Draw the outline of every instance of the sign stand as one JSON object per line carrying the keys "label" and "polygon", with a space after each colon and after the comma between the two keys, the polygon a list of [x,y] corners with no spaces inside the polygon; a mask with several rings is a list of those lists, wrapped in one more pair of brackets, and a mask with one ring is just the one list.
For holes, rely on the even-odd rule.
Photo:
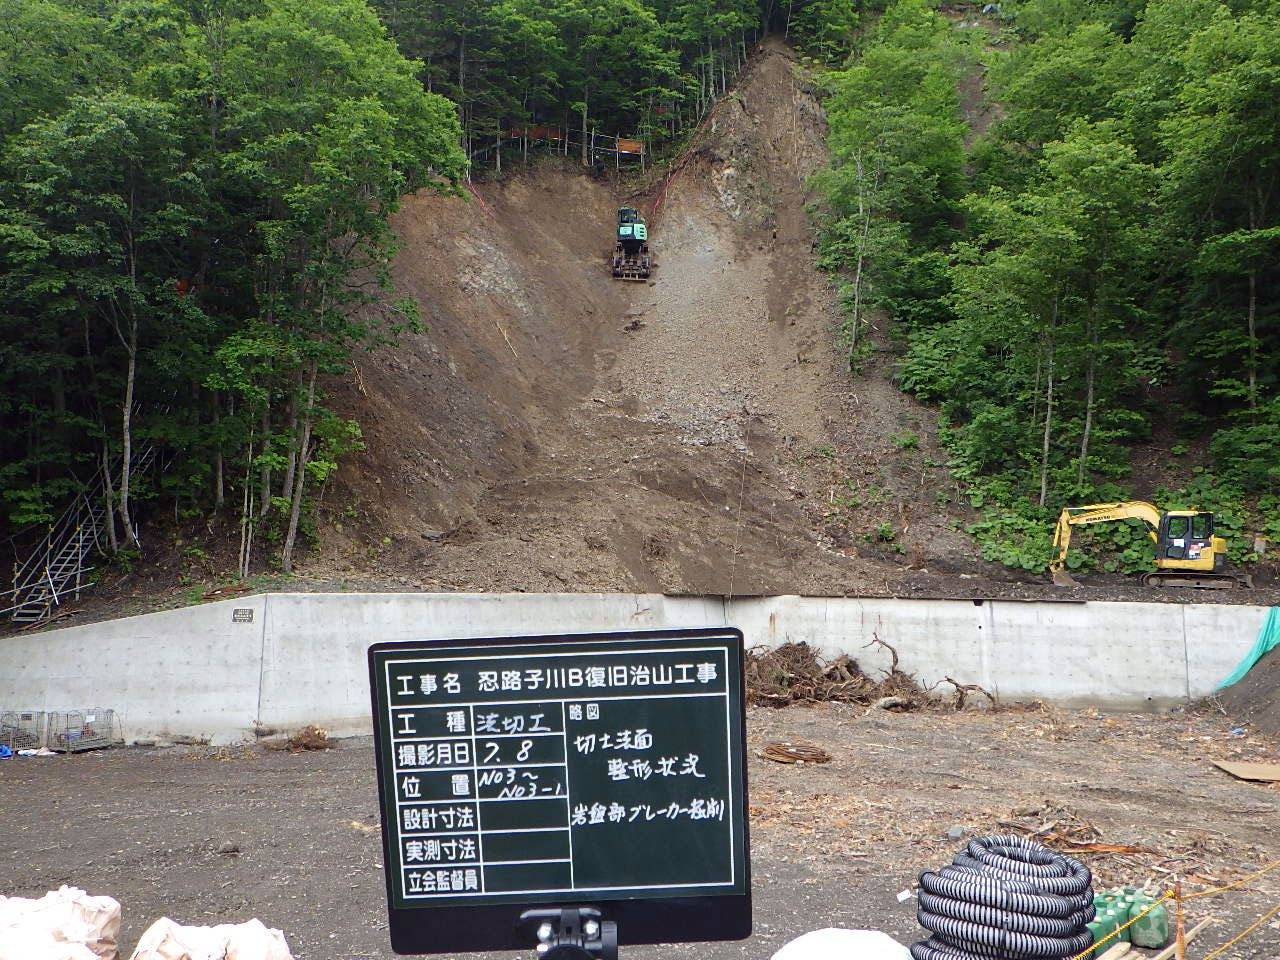
{"label": "sign stand", "polygon": [[590,907],[566,907],[557,909],[530,909],[521,914],[520,925],[526,928],[532,927],[538,943],[535,951],[544,960],[618,960],[618,935],[616,923],[601,919],[600,911]]}

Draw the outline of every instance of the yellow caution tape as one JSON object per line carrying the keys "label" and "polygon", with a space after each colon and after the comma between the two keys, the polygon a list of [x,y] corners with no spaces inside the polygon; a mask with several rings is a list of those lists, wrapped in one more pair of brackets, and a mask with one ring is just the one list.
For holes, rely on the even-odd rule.
{"label": "yellow caution tape", "polygon": [[1242,879],[1220,887],[1194,893],[1182,895],[1184,900],[1206,896],[1222,892],[1244,884],[1265,874],[1276,867],[1280,867],[1280,860],[1277,860],[1264,868]]}
{"label": "yellow caution tape", "polygon": [[1280,911],[1280,903],[1277,904],[1241,933],[1216,950],[1205,956],[1202,960],[1211,960],[1245,937],[1273,915]]}

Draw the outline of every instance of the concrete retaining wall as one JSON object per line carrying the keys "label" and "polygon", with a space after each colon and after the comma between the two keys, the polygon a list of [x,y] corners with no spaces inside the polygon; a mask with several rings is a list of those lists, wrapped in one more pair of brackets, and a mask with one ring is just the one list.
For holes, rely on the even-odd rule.
{"label": "concrete retaining wall", "polygon": [[929,684],[947,677],[981,685],[1005,700],[1041,699],[1061,704],[1127,709],[1158,708],[1211,692],[1252,647],[1267,608],[1218,604],[1092,603],[779,597],[736,599],[619,594],[270,594],[0,640],[0,710],[116,709],[128,739],[194,736],[225,743],[251,736],[255,722],[285,731],[316,722],[337,736],[368,733],[370,708],[365,650],[374,641],[732,624],[743,630],[748,646],[804,640],[828,656],[850,653],[869,672],[889,667],[889,654],[880,646],[865,647],[875,636],[896,648],[902,668]]}

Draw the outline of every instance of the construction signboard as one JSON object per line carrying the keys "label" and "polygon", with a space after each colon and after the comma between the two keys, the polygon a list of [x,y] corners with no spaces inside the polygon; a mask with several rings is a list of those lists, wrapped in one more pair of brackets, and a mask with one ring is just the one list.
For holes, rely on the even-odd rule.
{"label": "construction signboard", "polygon": [[369,653],[388,895],[394,949],[414,953],[530,947],[516,930],[520,911],[535,906],[594,905],[618,925],[622,944],[737,939],[750,932],[740,632],[732,628],[375,644]]}

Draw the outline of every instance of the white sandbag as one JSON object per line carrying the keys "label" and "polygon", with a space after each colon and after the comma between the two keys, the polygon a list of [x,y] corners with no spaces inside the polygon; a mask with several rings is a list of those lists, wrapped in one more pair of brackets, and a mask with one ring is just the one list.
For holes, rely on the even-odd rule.
{"label": "white sandbag", "polygon": [[168,918],[160,918],[144,933],[130,960],[294,960],[281,931],[267,928],[256,918],[241,924],[226,924],[210,927],[180,925]]}
{"label": "white sandbag", "polygon": [[184,927],[167,918],[161,918],[151,925],[142,936],[130,960],[222,960],[225,956],[225,937],[220,939],[208,927]]}
{"label": "white sandbag", "polygon": [[[116,960],[121,908],[117,901],[107,896],[91,896],[81,889],[64,885],[37,900],[0,897],[0,943],[6,944],[19,934],[38,941],[40,934],[52,943],[84,948],[65,955],[76,960],[85,955],[90,960]],[[7,960],[7,954],[0,951],[0,960]]]}
{"label": "white sandbag", "polygon": [[911,960],[909,950],[889,936],[880,931],[827,928],[807,933],[787,943],[774,954],[772,960]]}
{"label": "white sandbag", "polygon": [[257,918],[231,928],[226,954],[226,960],[294,960],[283,934],[280,930],[267,928]]}
{"label": "white sandbag", "polygon": [[55,940],[47,930],[25,930],[21,928],[0,926],[0,960],[99,960],[85,944],[71,943]]}

